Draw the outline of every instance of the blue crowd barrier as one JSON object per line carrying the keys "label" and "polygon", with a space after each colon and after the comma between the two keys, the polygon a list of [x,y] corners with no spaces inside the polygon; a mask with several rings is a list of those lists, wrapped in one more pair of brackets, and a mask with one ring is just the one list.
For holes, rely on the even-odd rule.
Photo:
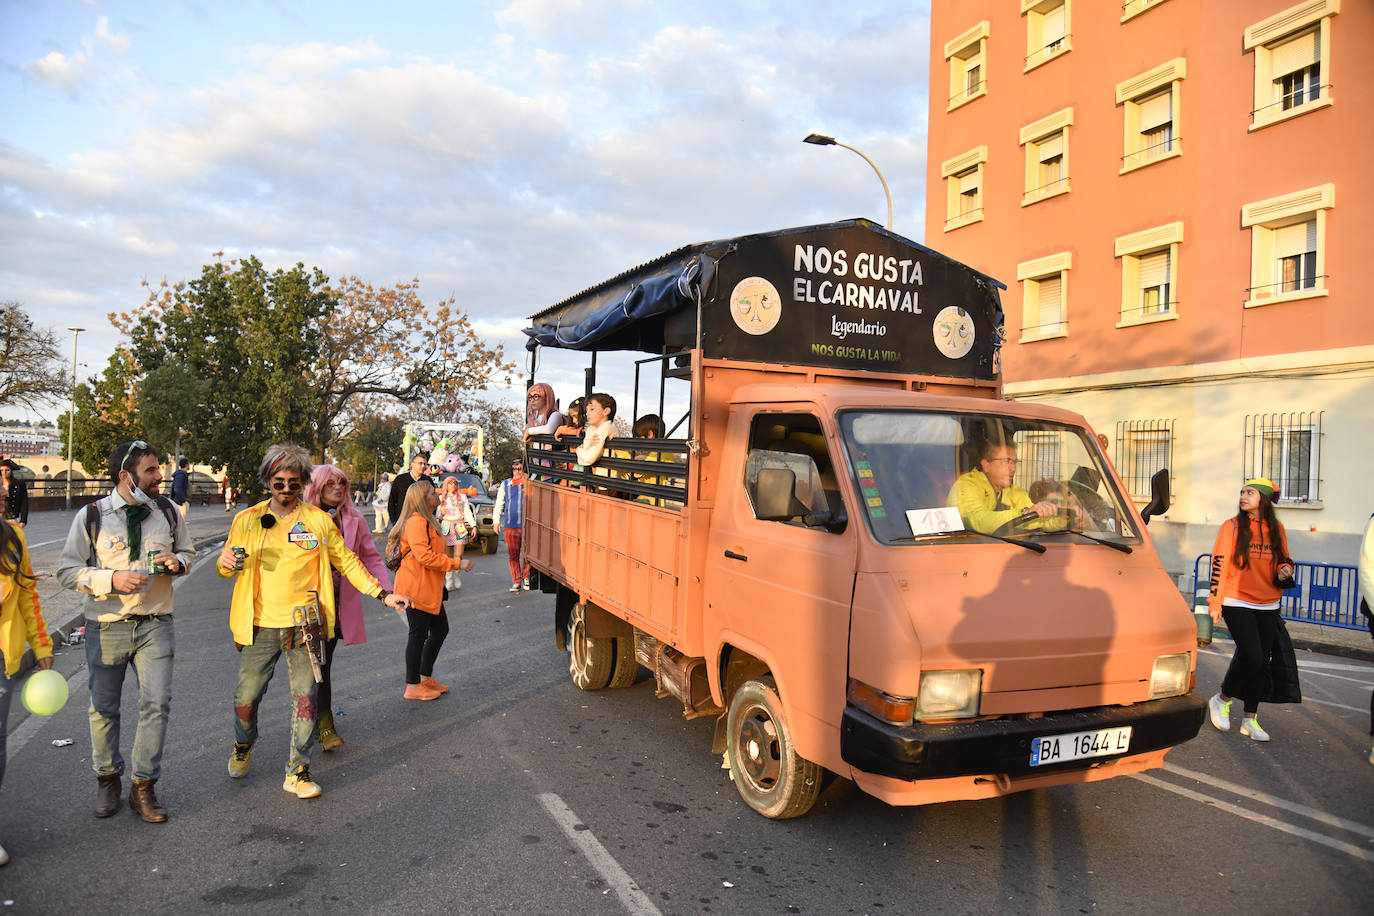
{"label": "blue crowd barrier", "polygon": [[[1360,598],[1357,567],[1346,565],[1295,561],[1295,586],[1282,592],[1280,600],[1281,616],[1288,620],[1351,629],[1365,629],[1365,624],[1358,610]],[[1194,609],[1204,613],[1210,588],[1211,554],[1202,554],[1195,560],[1193,581]]]}

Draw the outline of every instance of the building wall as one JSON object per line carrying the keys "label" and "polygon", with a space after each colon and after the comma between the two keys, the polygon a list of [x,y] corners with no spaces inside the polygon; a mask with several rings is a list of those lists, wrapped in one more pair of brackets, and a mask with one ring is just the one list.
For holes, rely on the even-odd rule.
{"label": "building wall", "polygon": [[[1218,523],[1235,511],[1236,489],[1247,475],[1247,422],[1262,414],[1311,413],[1322,421],[1317,444],[1320,499],[1280,506],[1298,558],[1350,564],[1374,502],[1374,482],[1365,468],[1374,430],[1374,319],[1357,279],[1374,239],[1374,173],[1367,165],[1374,132],[1374,59],[1362,47],[1374,33],[1374,4],[1357,0],[1158,0],[1124,19],[1122,4],[1070,0],[1064,50],[1029,67],[1027,34],[1044,3],[994,0],[937,0],[933,3],[926,243],[1004,281],[1007,341],[1003,356],[1007,394],[1075,409],[1115,441],[1119,422],[1159,420],[1171,425],[1173,504],[1167,517],[1150,526],[1167,567],[1181,572],[1209,547]],[[1252,278],[1252,239],[1246,205],[1318,188],[1322,294],[1302,293],[1272,304],[1256,304],[1265,291]],[[1320,102],[1292,117],[1255,128],[1256,69],[1261,51],[1245,49],[1247,31],[1284,40],[1283,25],[1256,33],[1252,27],[1286,12],[1293,23],[1316,19],[1322,59]],[[1158,67],[1178,77],[1169,155],[1134,169],[1126,140],[1130,100],[1120,102],[1118,88]],[[1153,228],[1178,241],[1171,251],[1175,276],[1166,315],[1123,316],[1123,274],[1128,259],[1117,256],[1118,239]],[[1064,191],[1027,203],[1025,127],[1070,108]],[[1065,262],[1066,320],[1045,338],[1024,315],[1031,283],[1018,280],[1018,266],[1058,255]],[[981,219],[948,228],[946,162],[985,146]],[[952,107],[946,43],[978,32],[985,22],[984,91]],[[1108,449],[1119,462],[1121,442]]]}

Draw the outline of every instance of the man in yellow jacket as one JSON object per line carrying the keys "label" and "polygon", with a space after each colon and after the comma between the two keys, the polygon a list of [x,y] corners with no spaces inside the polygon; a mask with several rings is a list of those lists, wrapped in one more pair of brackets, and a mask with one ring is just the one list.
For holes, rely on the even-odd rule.
{"label": "man in yellow jacket", "polygon": [[[237,576],[230,611],[230,628],[240,655],[240,670],[235,696],[235,744],[227,767],[231,778],[242,778],[248,771],[251,749],[257,737],[258,709],[279,657],[285,655],[292,698],[291,744],[283,789],[301,798],[317,798],[323,791],[309,773],[310,754],[315,737],[317,688],[304,635],[294,615],[295,608],[318,604],[327,639],[336,632],[332,566],[362,593],[382,600],[388,606],[403,612],[409,600],[385,590],[344,543],[338,528],[327,512],[301,500],[301,492],[313,469],[308,453],[297,445],[280,444],[270,447],[259,468],[258,477],[271,494],[269,499],[237,514],[216,568],[222,578]],[[235,547],[245,554],[240,564]]]}
{"label": "man in yellow jacket", "polygon": [[969,471],[957,478],[949,494],[948,503],[957,507],[965,524],[969,529],[986,534],[995,534],[1020,528],[1062,529],[1068,525],[1068,520],[1059,514],[1059,507],[1047,500],[1033,502],[1025,489],[1013,483],[1019,461],[1015,446],[1009,442],[989,442],[983,450],[977,468]]}

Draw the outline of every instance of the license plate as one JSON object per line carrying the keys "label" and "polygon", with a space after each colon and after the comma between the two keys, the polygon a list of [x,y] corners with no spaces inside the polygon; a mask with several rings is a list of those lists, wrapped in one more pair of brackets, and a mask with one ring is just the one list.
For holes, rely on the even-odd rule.
{"label": "license plate", "polygon": [[1129,749],[1132,728],[1130,726],[1033,738],[1030,765],[1036,766],[1126,753]]}

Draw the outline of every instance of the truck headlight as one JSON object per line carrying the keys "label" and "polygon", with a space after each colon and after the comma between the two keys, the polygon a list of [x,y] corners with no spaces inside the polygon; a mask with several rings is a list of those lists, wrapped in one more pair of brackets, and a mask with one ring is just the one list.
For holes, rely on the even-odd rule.
{"label": "truck headlight", "polygon": [[919,720],[935,718],[964,718],[978,715],[981,696],[981,670],[977,669],[956,670],[922,671],[916,703],[915,718]]}
{"label": "truck headlight", "polygon": [[1150,698],[1155,699],[1182,695],[1188,692],[1191,654],[1186,652],[1159,656],[1154,660],[1150,683]]}

